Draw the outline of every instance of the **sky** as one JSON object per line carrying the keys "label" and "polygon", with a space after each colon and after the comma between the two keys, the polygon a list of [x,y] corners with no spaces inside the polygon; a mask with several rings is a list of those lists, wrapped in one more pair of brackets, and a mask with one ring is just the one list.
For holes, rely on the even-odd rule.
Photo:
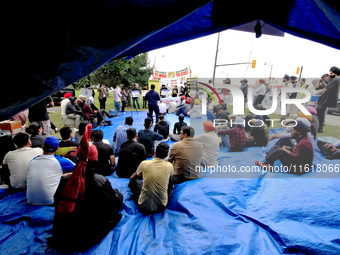
{"label": "sky", "polygon": [[[254,33],[231,30],[220,32],[219,48],[217,61],[217,65],[225,64],[251,62],[253,60],[257,60],[255,68],[251,68],[251,65],[236,65],[216,68],[216,78],[269,78],[271,67],[272,64],[272,73],[271,77],[282,80],[284,74],[299,76],[296,72],[298,67],[303,66],[302,78],[321,77],[322,74],[329,73],[330,66],[336,66],[340,67],[340,51],[330,47],[285,33],[284,37],[279,37],[266,35],[256,38]],[[188,41],[148,52],[151,67],[155,62],[156,70],[169,72],[183,69],[190,66],[192,73],[202,78],[212,78],[213,74],[218,33]]]}

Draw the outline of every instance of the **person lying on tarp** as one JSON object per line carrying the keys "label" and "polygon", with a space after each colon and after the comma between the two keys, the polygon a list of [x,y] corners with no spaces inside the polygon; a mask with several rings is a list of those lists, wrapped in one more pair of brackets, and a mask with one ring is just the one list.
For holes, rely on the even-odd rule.
{"label": "person lying on tarp", "polygon": [[293,128],[291,133],[294,140],[295,138],[298,144],[293,148],[289,146],[285,145],[281,147],[277,145],[273,146],[266,156],[265,162],[255,161],[255,164],[270,171],[271,171],[274,164],[276,160],[280,160],[283,165],[287,167],[290,171],[290,173],[301,175],[302,174],[308,172],[309,168],[312,166],[314,154],[314,150],[312,144],[306,134],[311,131],[308,126],[301,121],[297,121],[297,124]]}
{"label": "person lying on tarp", "polygon": [[326,157],[326,159],[340,159],[340,140],[339,140],[333,144],[323,141],[319,140],[317,143],[318,146],[322,154],[322,155]]}
{"label": "person lying on tarp", "polygon": [[83,251],[87,250],[94,245],[100,242],[117,224],[121,220],[121,215],[117,213],[122,208],[123,200],[123,196],[117,189],[113,189],[109,180],[104,176],[94,173],[98,156],[97,147],[89,142],[91,133],[92,125],[88,124],[82,137],[77,153],[78,161],[75,169],[71,176],[62,179],[54,196],[55,204],[55,212],[52,231],[53,236],[48,238],[48,246],[61,251],[72,251],[76,250]]}
{"label": "person lying on tarp", "polygon": [[[156,213],[163,211],[167,207],[174,185],[171,177],[173,172],[173,168],[172,164],[164,159],[168,156],[169,145],[165,143],[161,143],[156,147],[155,156],[152,160],[145,160],[141,162],[137,170],[130,178],[129,187],[132,193],[132,197],[140,211],[144,214]],[[138,179],[143,178],[143,183]]]}

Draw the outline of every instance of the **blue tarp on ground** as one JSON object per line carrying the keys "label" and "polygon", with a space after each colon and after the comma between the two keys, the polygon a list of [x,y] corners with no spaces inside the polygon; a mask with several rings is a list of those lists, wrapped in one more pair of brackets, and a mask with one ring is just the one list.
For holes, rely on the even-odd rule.
{"label": "blue tarp on ground", "polygon": [[[163,213],[145,216],[141,214],[131,198],[131,193],[128,187],[128,180],[108,176],[113,187],[118,189],[124,195],[124,205],[120,212],[123,216],[118,225],[102,240],[103,241],[83,254],[255,254],[340,254],[340,173],[333,174],[333,178],[324,178],[325,174],[316,172],[294,177],[283,173],[252,173],[252,178],[247,178],[239,173],[230,176],[204,173],[201,179],[176,185],[169,204]],[[51,233],[54,211],[52,207],[27,205],[25,192],[6,195],[0,199],[0,254],[59,254],[46,246],[46,239]],[[262,159],[262,148],[248,148],[242,153],[228,153],[221,148],[218,157],[219,165],[252,165],[256,159]],[[314,164],[340,165],[340,160],[325,160],[317,149],[315,153]],[[102,128],[106,139],[111,140],[114,129],[124,118],[120,117],[113,122],[114,126]],[[145,112],[138,115],[134,114],[134,127],[141,130]],[[172,128],[177,119],[175,115],[167,115],[166,119]],[[281,131],[272,128],[271,133]],[[274,140],[268,146],[274,145]]]}

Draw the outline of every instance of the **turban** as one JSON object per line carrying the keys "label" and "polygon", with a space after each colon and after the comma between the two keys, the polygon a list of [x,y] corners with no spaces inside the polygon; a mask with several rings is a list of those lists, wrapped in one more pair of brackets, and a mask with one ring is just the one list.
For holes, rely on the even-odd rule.
{"label": "turban", "polygon": [[208,121],[204,121],[203,123],[204,129],[208,132],[217,130],[216,129],[216,128],[212,122]]}
{"label": "turban", "polygon": [[334,66],[333,65],[330,69],[330,71],[331,71],[339,76],[340,74],[340,69],[338,67]]}
{"label": "turban", "polygon": [[306,115],[301,111],[299,111],[298,115],[299,117],[303,117],[309,120],[310,121],[312,121],[312,115]]}

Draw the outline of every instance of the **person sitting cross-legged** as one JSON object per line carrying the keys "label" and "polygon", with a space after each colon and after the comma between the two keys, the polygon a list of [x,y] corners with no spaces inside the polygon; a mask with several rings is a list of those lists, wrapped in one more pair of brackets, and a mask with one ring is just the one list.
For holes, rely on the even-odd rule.
{"label": "person sitting cross-legged", "polygon": [[45,139],[43,147],[44,154],[36,157],[28,164],[27,171],[27,200],[29,204],[34,205],[52,205],[54,202],[53,196],[59,184],[60,179],[63,175],[67,175],[71,173],[67,173],[63,174],[63,172],[70,172],[74,170],[75,164],[70,160],[54,154],[59,146],[59,140],[55,137],[51,136]]}
{"label": "person sitting cross-legged", "polygon": [[126,130],[132,126],[133,124],[133,119],[130,115],[129,117],[126,117],[125,120],[124,125],[121,125],[117,127],[113,136],[113,143],[112,143],[114,147],[115,155],[119,155],[120,151],[121,144],[128,140],[127,139],[126,134]]}
{"label": "person sitting cross-legged", "polygon": [[[132,193],[132,198],[136,203],[140,211],[145,214],[155,213],[163,211],[166,207],[168,205],[169,199],[173,190],[173,183],[170,179],[173,172],[173,165],[164,159],[168,156],[169,145],[161,142],[157,147],[155,153],[156,157],[151,160],[146,160],[141,162],[137,170],[130,178],[129,187]],[[142,177],[143,182],[137,179]]]}
{"label": "person sitting cross-legged", "polygon": [[145,146],[147,158],[153,157],[154,153],[154,145],[155,141],[159,141],[164,139],[165,138],[161,135],[151,130],[153,123],[151,118],[146,118],[144,121],[145,130],[139,130],[138,134],[138,138],[137,141]]}
{"label": "person sitting cross-legged", "polygon": [[289,146],[285,145],[281,147],[277,145],[274,145],[271,150],[267,153],[266,157],[265,162],[255,161],[255,164],[264,168],[271,170],[276,160],[280,160],[282,164],[290,169],[290,173],[300,175],[308,171],[308,169],[312,166],[314,154],[313,146],[307,136],[309,129],[307,125],[300,121],[297,121],[297,125],[293,127],[292,134],[293,139],[296,139],[297,143],[295,147],[293,148]]}
{"label": "person sitting cross-legged", "polygon": [[64,127],[60,129],[60,134],[62,139],[59,143],[59,148],[56,152],[56,155],[60,155],[73,161],[76,162],[76,152],[80,142],[72,141],[73,135],[72,137],[72,132],[71,128],[67,127]]}
{"label": "person sitting cross-legged", "polygon": [[96,173],[106,176],[111,175],[114,171],[115,161],[115,157],[113,147],[109,144],[107,144],[102,141],[104,136],[104,134],[102,130],[97,129],[92,131],[90,138],[93,143],[97,148],[98,154],[98,164],[96,168]]}
{"label": "person sitting cross-legged", "polygon": [[37,156],[43,154],[43,150],[40,148],[31,148],[31,142],[28,133],[18,133],[13,139],[13,141],[17,146],[19,148],[13,151],[9,151],[5,156],[2,162],[3,166],[1,170],[1,179],[7,184],[8,184],[11,190],[18,190],[25,189],[27,184],[27,167],[30,161]]}
{"label": "person sitting cross-legged", "polygon": [[136,130],[134,128],[130,128],[126,131],[127,135],[127,139],[129,139],[121,145],[119,160],[117,167],[116,174],[121,178],[130,178],[130,177],[137,169],[140,163],[144,160],[146,160],[146,154],[145,147],[144,145],[137,142],[137,140],[138,136]]}
{"label": "person sitting cross-legged", "polygon": [[218,164],[217,159],[219,148],[219,138],[216,134],[216,128],[212,122],[208,121],[203,121],[204,131],[206,133],[196,136],[194,140],[199,142],[204,145],[203,154],[201,164],[205,166],[215,166]]}
{"label": "person sitting cross-legged", "polygon": [[195,141],[194,136],[195,132],[193,128],[189,126],[183,126],[180,133],[180,141],[173,144],[170,150],[170,154],[168,160],[169,162],[173,163],[174,167],[174,175],[176,178],[176,183],[183,183],[181,182],[197,179],[201,177],[201,172],[197,171],[196,167],[201,165],[202,158],[204,149],[202,143]]}
{"label": "person sitting cross-legged", "polygon": [[245,147],[246,141],[246,137],[244,128],[242,123],[244,123],[244,122],[243,118],[239,117],[238,116],[234,122],[235,124],[232,128],[224,129],[219,129],[217,134],[221,135],[222,141],[223,141],[225,145],[227,150],[233,152],[242,152]]}

